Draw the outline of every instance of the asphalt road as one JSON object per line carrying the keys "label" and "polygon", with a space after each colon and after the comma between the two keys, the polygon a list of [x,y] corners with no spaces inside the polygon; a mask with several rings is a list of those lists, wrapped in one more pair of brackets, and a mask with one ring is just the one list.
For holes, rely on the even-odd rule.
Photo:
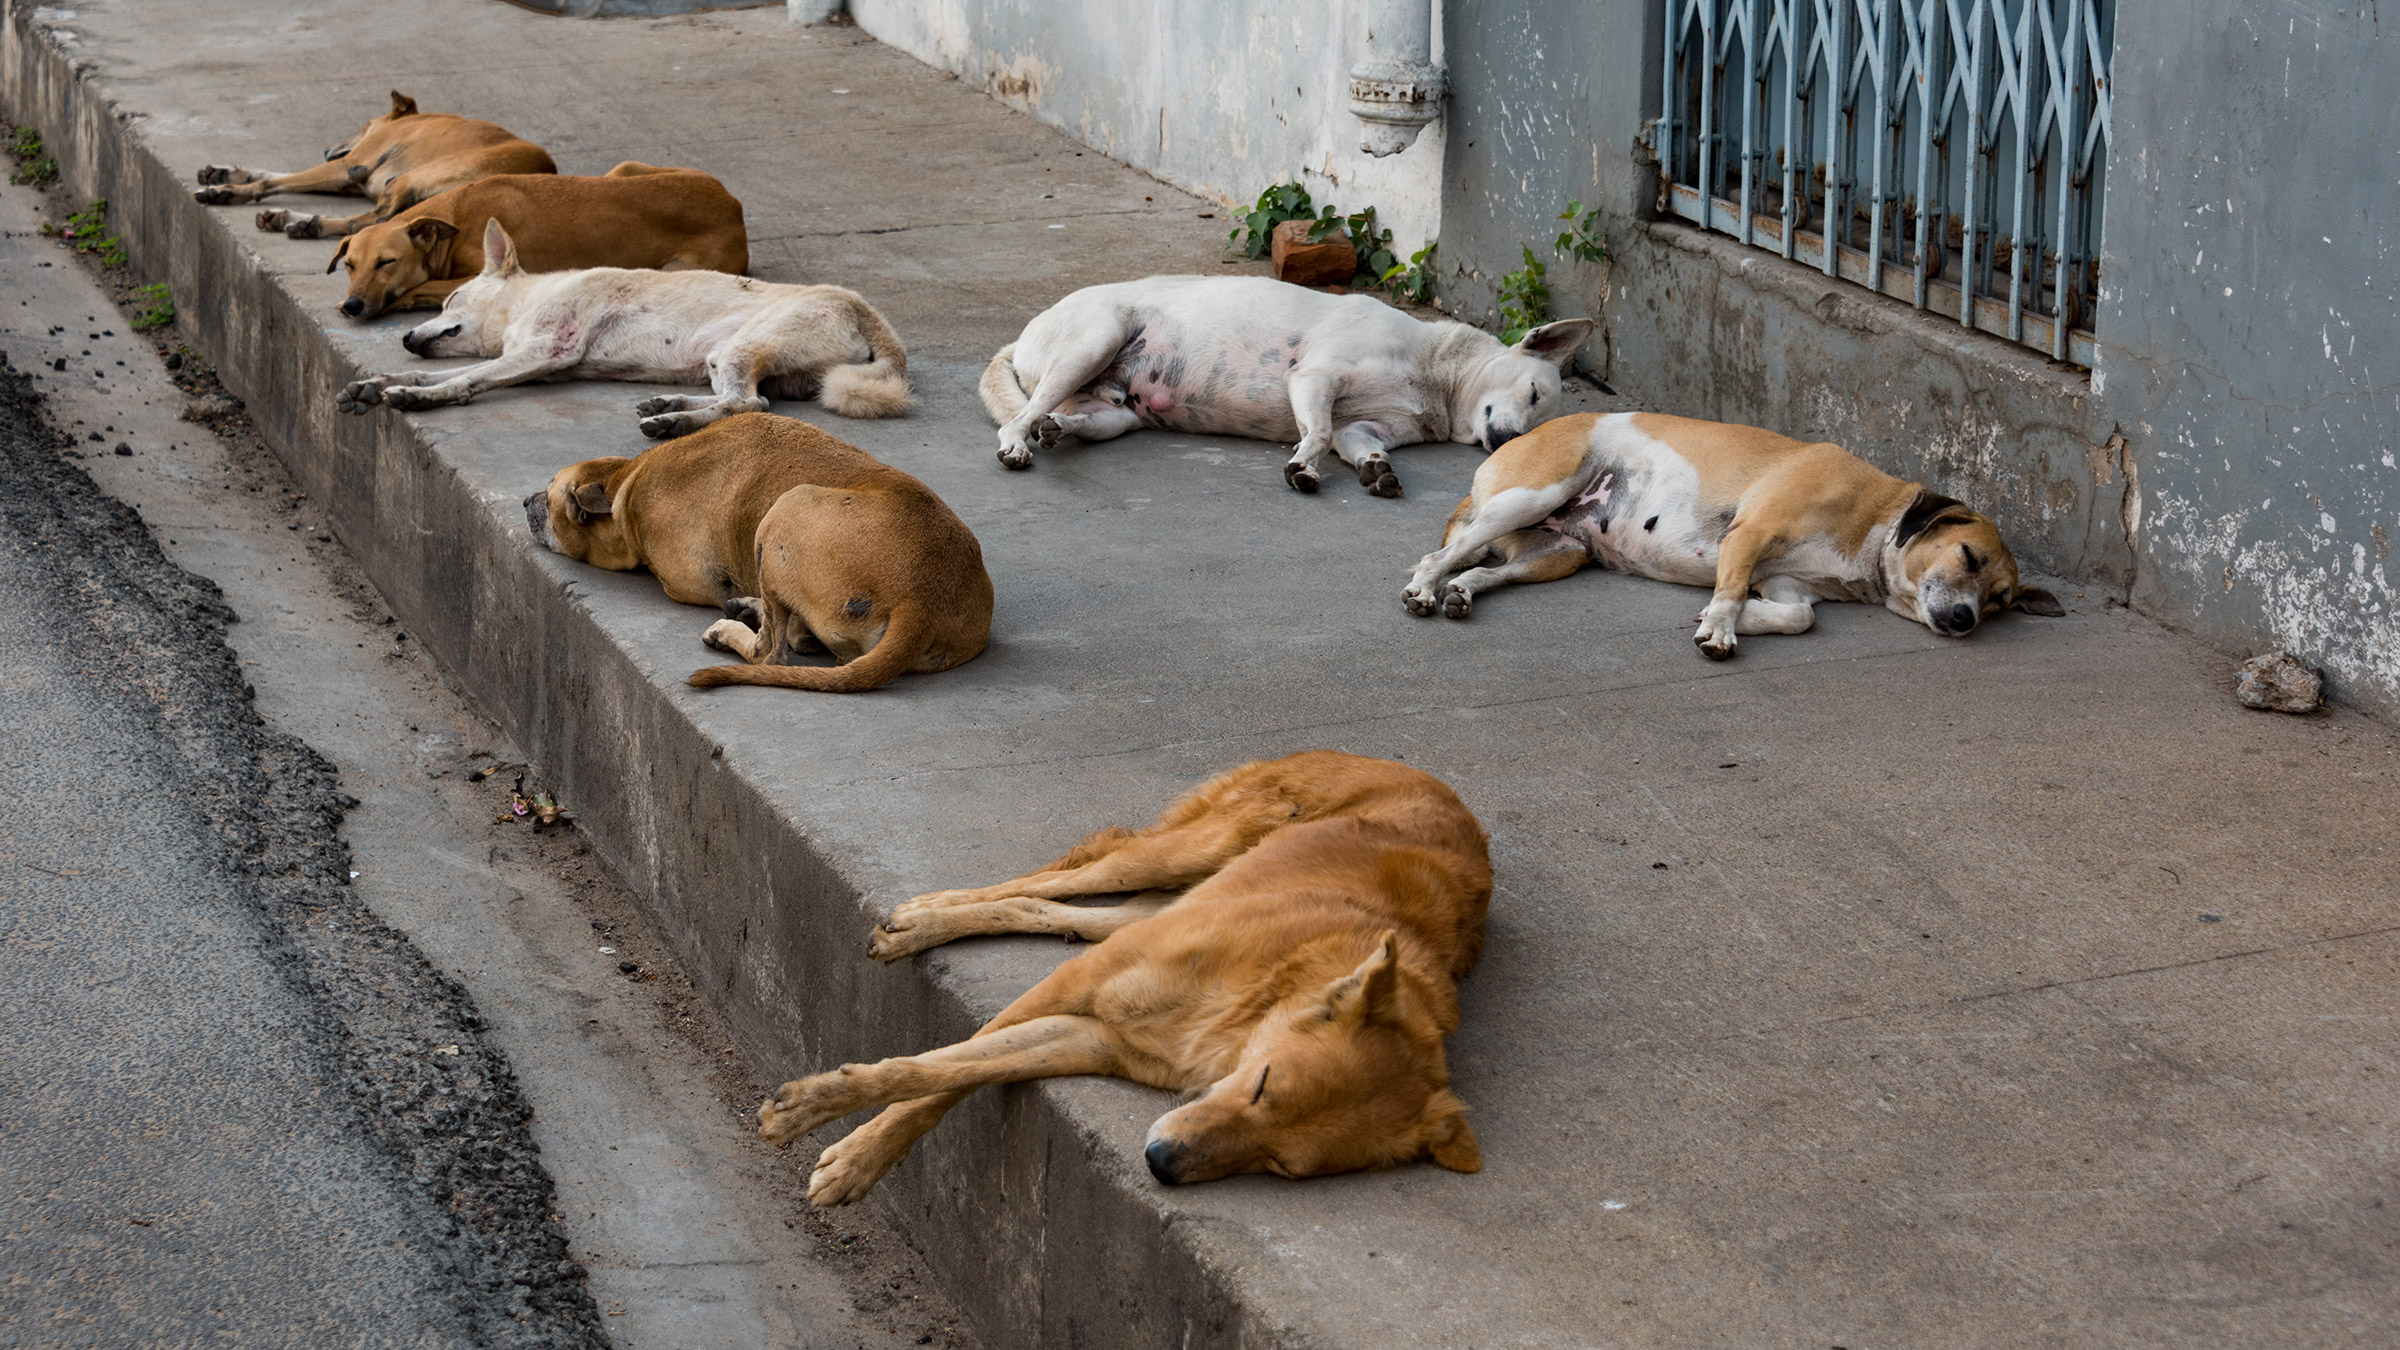
{"label": "asphalt road", "polygon": [[0,370],[0,828],[0,1162],[0,1345],[603,1345],[597,1312],[552,1215],[553,1187],[524,1128],[527,1107],[467,996],[353,895],[333,769],[310,748],[263,725],[223,631],[231,615],[213,585],[169,563],[139,519],[69,463],[24,375]]}

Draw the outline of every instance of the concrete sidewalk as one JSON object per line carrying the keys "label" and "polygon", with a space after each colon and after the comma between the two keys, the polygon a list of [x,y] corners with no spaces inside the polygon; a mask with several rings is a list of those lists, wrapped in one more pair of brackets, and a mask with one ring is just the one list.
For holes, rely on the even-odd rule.
{"label": "concrete sidewalk", "polygon": [[[1162,271],[1221,271],[1222,217],[844,29],[791,29],[770,11],[607,23],[553,20],[482,0],[87,2],[68,12],[5,0],[8,108],[44,130],[77,191],[108,198],[144,276],[170,280],[184,316],[405,621],[557,780],[595,839],[654,902],[758,1064],[792,1073],[959,1036],[1063,954],[1034,940],[963,944],[888,970],[862,956],[871,917],[914,892],[1012,875],[1096,825],[1143,820],[1183,786],[1245,758],[1319,745],[1404,758],[1452,781],[1492,830],[1500,887],[1453,1058],[1488,1160],[1473,1178],[1427,1168],[1293,1184],[1257,1177],[1168,1192],[1147,1179],[1137,1149],[1164,1097],[1114,1082],[1070,1081],[984,1094],[952,1117],[881,1191],[992,1346],[2385,1344],[2400,1315],[2400,1199],[2394,1183],[2400,923],[2391,898],[2400,749],[2382,726],[2347,713],[2293,720],[2237,708],[2224,658],[2066,587],[2068,619],[2008,619],[1953,643],[1878,611],[1829,606],[1809,636],[1754,639],[1733,664],[1709,666],[1687,640],[1699,593],[1597,574],[1492,598],[1468,624],[1410,620],[1398,591],[1475,466],[1460,446],[1401,451],[1404,500],[1287,492],[1273,447],[1152,433],[1001,472],[972,385],[990,351],[1071,286]],[[201,163],[297,167],[352,133],[392,87],[540,140],[574,173],[632,158],[707,167],[746,201],[758,274],[859,288],[909,341],[921,412],[881,424],[785,406],[927,480],[978,530],[1000,593],[993,649],[962,669],[853,699],[683,688],[707,615],[665,602],[648,578],[592,572],[531,549],[515,502],[569,460],[638,448],[631,385],[519,389],[418,417],[337,418],[331,397],[353,371],[406,368],[399,328],[341,321],[325,242],[293,243],[188,198]]]}

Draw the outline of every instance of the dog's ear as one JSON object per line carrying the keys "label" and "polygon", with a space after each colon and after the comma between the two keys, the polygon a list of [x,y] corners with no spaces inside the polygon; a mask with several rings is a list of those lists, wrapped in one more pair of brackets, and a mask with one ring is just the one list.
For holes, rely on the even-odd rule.
{"label": "dog's ear", "polygon": [[443,241],[455,237],[459,232],[456,227],[448,222],[435,219],[425,218],[411,222],[406,232],[408,239],[420,249],[431,251]]}
{"label": "dog's ear", "polygon": [[1465,1104],[1446,1088],[1436,1091],[1426,1105],[1424,1125],[1425,1146],[1431,1159],[1448,1170],[1463,1173],[1475,1173],[1481,1171],[1482,1163],[1479,1143],[1465,1116]]}
{"label": "dog's ear", "polygon": [[326,274],[331,274],[339,267],[349,248],[352,241],[356,236],[345,236],[330,259],[326,269]]}
{"label": "dog's ear", "polygon": [[1386,929],[1374,953],[1348,975],[1334,982],[1327,990],[1327,1015],[1337,1021],[1355,1021],[1365,1026],[1393,1020],[1397,1015],[1399,973],[1395,930]]}
{"label": "dog's ear", "polygon": [[571,517],[579,524],[588,524],[594,519],[613,516],[613,505],[605,482],[589,482],[577,488],[571,499]]}
{"label": "dog's ear", "polygon": [[1901,517],[1894,531],[1892,542],[1893,547],[1904,547],[1915,538],[1936,523],[1942,512],[1955,508],[1962,508],[1962,504],[1955,499],[1920,488],[1917,496]]}
{"label": "dog's ear", "polygon": [[1515,346],[1516,351],[1548,360],[1564,371],[1572,361],[1574,354],[1593,332],[1594,324],[1590,319],[1567,319],[1545,324],[1528,332]]}
{"label": "dog's ear", "polygon": [[2044,617],[2063,617],[2065,610],[2054,594],[2045,589],[2037,587],[2019,588],[2007,607],[2026,613]]}
{"label": "dog's ear", "polygon": [[485,275],[502,275],[523,271],[514,241],[497,219],[487,220],[483,236],[484,270]]}
{"label": "dog's ear", "polygon": [[413,98],[394,90],[391,94],[392,106],[390,116],[395,119],[415,115],[418,111],[418,105]]}

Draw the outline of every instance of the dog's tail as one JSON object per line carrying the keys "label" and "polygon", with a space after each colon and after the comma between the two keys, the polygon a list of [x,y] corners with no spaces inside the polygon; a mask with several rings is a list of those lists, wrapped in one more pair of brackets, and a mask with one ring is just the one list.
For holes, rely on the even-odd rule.
{"label": "dog's tail", "polygon": [[922,659],[936,636],[933,622],[918,604],[905,604],[895,608],[878,645],[855,660],[835,667],[739,664],[704,668],[687,676],[687,683],[699,689],[744,684],[840,693],[864,692],[878,689],[914,667]]}
{"label": "dog's tail", "polygon": [[1007,425],[1026,407],[1029,400],[1018,376],[1013,359],[1016,344],[1012,343],[1000,348],[989,364],[979,384],[979,392],[987,412],[997,425]]}
{"label": "dog's tail", "polygon": [[852,295],[854,318],[873,355],[868,363],[838,365],[825,370],[818,398],[820,405],[840,415],[857,418],[883,418],[904,415],[911,407],[905,349],[881,315],[863,299]]}

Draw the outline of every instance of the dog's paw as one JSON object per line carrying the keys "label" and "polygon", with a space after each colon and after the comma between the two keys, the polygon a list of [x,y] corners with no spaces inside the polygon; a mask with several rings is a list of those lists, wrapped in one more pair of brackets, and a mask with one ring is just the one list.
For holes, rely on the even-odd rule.
{"label": "dog's paw", "polygon": [[229,188],[221,186],[212,186],[198,189],[193,194],[195,201],[204,205],[223,205],[235,203],[239,199]]}
{"label": "dog's paw", "polygon": [[385,401],[386,391],[378,380],[369,379],[347,383],[336,397],[336,408],[339,412],[356,415],[366,413],[369,408]]}
{"label": "dog's paw", "polygon": [[689,433],[704,424],[698,422],[687,412],[675,411],[644,417],[639,421],[639,428],[644,436],[653,439],[673,439]]}
{"label": "dog's paw", "polygon": [[1737,654],[1738,639],[1733,615],[1729,612],[1722,612],[1713,607],[1702,614],[1693,639],[1701,652],[1711,660],[1720,661],[1728,659]]}
{"label": "dog's paw", "polygon": [[205,185],[217,185],[243,181],[244,172],[237,167],[220,165],[208,165],[200,168],[196,174],[196,182]]}
{"label": "dog's paw", "polygon": [[255,219],[255,227],[262,232],[279,232],[284,230],[290,219],[291,213],[286,209],[265,209],[258,213]]}
{"label": "dog's paw", "polygon": [[1470,617],[1472,606],[1472,597],[1470,593],[1455,584],[1444,584],[1441,593],[1441,607],[1445,617],[1454,620],[1462,620]]}
{"label": "dog's paw", "polygon": [[1428,617],[1435,613],[1439,607],[1438,600],[1433,593],[1413,585],[1404,591],[1404,605],[1409,613],[1418,617]]}
{"label": "dog's paw", "polygon": [[1373,482],[1366,484],[1371,495],[1383,498],[1397,498],[1403,496],[1403,489],[1399,479],[1387,466]]}
{"label": "dog's paw", "polygon": [[857,1074],[866,1066],[847,1064],[837,1070],[785,1083],[776,1095],[759,1108],[759,1132],[768,1142],[782,1146],[859,1107]]}
{"label": "dog's paw", "polygon": [[633,411],[640,417],[651,417],[664,413],[683,410],[685,406],[684,399],[680,396],[665,395],[645,399],[635,405]]}
{"label": "dog's paw", "polygon": [[1293,490],[1306,494],[1312,494],[1317,492],[1320,480],[1317,474],[1300,461],[1288,461],[1284,467],[1284,473],[1287,483]]}
{"label": "dog's paw", "polygon": [[440,406],[444,400],[435,396],[426,388],[414,386],[400,385],[387,388],[382,391],[383,402],[393,409],[405,412],[422,410]]}
{"label": "dog's paw", "polygon": [[721,602],[721,610],[727,618],[739,621],[753,630],[763,628],[763,600],[756,596],[732,596]]}
{"label": "dog's paw", "polygon": [[808,1197],[812,1205],[821,1208],[839,1207],[862,1200],[899,1159],[887,1156],[870,1134],[872,1126],[865,1126],[823,1150],[809,1178]]}
{"label": "dog's paw", "polygon": [[746,658],[746,649],[754,639],[753,626],[732,617],[713,622],[703,633],[702,640],[707,647]]}
{"label": "dog's paw", "polygon": [[286,236],[293,239],[314,239],[322,236],[321,218],[313,214],[303,213],[291,213],[282,227]]}
{"label": "dog's paw", "polygon": [[1034,421],[1029,430],[1034,441],[1045,449],[1055,449],[1068,435],[1067,428],[1057,417],[1045,414]]}
{"label": "dog's paw", "polygon": [[997,458],[1002,465],[1011,470],[1024,470],[1032,467],[1033,455],[1028,447],[1003,444],[997,452]]}
{"label": "dog's paw", "polygon": [[917,915],[896,914],[872,931],[868,953],[871,958],[884,964],[902,960],[941,944],[931,915],[920,911]]}

